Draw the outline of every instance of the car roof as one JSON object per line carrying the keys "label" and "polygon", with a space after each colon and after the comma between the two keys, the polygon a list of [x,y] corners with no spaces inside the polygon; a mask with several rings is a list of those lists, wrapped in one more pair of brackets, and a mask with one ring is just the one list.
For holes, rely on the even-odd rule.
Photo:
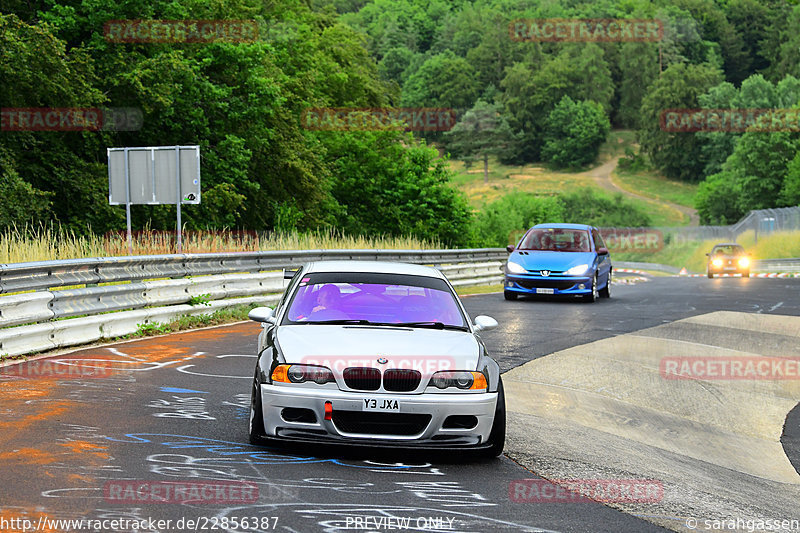
{"label": "car roof", "polygon": [[593,226],[582,224],[556,223],[546,223],[544,224],[540,224],[533,226],[534,228],[553,229],[568,229],[591,230]]}
{"label": "car roof", "polygon": [[715,249],[716,247],[729,246],[742,247],[742,245],[737,243],[719,243],[714,245]]}
{"label": "car roof", "polygon": [[329,261],[318,261],[309,263],[307,273],[332,272],[353,272],[382,273],[423,276],[444,279],[444,275],[436,268],[420,265],[399,262],[377,261],[335,260]]}

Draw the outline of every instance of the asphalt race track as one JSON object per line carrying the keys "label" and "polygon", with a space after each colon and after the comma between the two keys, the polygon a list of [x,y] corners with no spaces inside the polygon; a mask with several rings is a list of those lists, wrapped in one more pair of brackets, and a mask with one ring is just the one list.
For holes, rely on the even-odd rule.
{"label": "asphalt race track", "polygon": [[[0,530],[23,531],[23,520],[30,520],[29,530],[62,531],[67,528],[50,520],[90,519],[104,531],[393,531],[497,531],[628,532],[665,531],[659,526],[599,503],[537,503],[512,501],[512,482],[538,476],[507,457],[477,463],[463,454],[373,453],[364,449],[255,447],[247,442],[247,421],[258,324],[246,323],[86,349],[47,359],[34,360],[0,374],[0,464],[3,486],[0,490]],[[657,278],[631,285],[614,285],[612,299],[590,304],[574,301],[534,300],[504,301],[500,293],[463,298],[470,315],[486,314],[498,319],[501,327],[482,336],[504,371],[568,348],[720,310],[800,316],[800,279]],[[800,413],[794,409],[782,443],[796,470],[800,467]],[[172,492],[171,502],[153,502],[148,492],[133,493],[146,482],[190,489]],[[186,496],[201,483],[217,484],[198,501]],[[113,527],[108,520],[152,521],[145,527]],[[86,373],[62,379],[65,365]]]}

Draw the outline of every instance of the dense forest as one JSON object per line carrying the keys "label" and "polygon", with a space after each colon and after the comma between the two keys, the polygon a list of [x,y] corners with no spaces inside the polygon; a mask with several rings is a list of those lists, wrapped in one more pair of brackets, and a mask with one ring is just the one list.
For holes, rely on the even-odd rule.
{"label": "dense forest", "polygon": [[[472,161],[490,154],[511,165],[540,161],[558,168],[578,168],[592,163],[610,128],[636,129],[641,151],[629,158],[670,178],[701,183],[696,203],[703,223],[729,223],[750,209],[800,204],[800,128],[769,132],[673,132],[662,129],[659,118],[666,108],[799,108],[800,100],[800,5],[786,0],[668,0],[580,1],[570,0],[219,0],[215,1],[3,0],[0,14],[0,102],[3,108],[134,108],[142,111],[142,125],[134,131],[2,131],[0,137],[0,228],[51,221],[77,232],[104,232],[124,227],[124,209],[108,205],[107,147],[199,144],[202,155],[203,203],[183,209],[186,229],[225,228],[281,230],[335,227],[348,234],[411,234],[459,246],[484,243],[465,198],[451,187],[447,156]],[[390,128],[367,131],[328,131],[304,128],[300,117],[309,107],[452,107],[459,121],[451,131],[405,132]],[[242,42],[178,43],[124,43],[105,38],[104,25],[110,20],[254,20],[258,26],[258,39]],[[516,19],[657,19],[664,32],[657,42],[549,42],[512,38],[508,26]],[[174,226],[174,206],[133,206],[134,226],[160,229]],[[581,202],[575,197],[526,199],[532,209],[561,216]],[[500,204],[486,217],[504,215]]]}

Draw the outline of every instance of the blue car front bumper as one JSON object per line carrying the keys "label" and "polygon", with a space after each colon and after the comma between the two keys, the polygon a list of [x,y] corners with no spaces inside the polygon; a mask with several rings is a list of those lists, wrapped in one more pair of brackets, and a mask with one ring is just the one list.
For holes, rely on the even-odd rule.
{"label": "blue car front bumper", "polygon": [[514,275],[505,274],[504,283],[504,291],[515,293],[522,295],[583,295],[592,293],[592,283],[593,275],[577,276],[550,276],[546,277],[540,276]]}

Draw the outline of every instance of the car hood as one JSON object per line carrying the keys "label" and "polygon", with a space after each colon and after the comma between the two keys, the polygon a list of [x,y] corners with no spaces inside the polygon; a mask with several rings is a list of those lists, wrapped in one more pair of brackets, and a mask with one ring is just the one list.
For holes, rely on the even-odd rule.
{"label": "car hood", "polygon": [[[354,366],[385,368],[415,368],[427,376],[438,370],[476,370],[479,356],[479,344],[474,335],[468,332],[417,328],[354,326],[345,325],[307,325],[279,326],[276,339],[287,362],[324,365],[335,371]],[[378,358],[385,358],[387,363],[379,363]]]}
{"label": "car hood", "polygon": [[565,271],[572,267],[584,264],[593,265],[596,256],[595,252],[566,252],[544,251],[525,251],[524,255],[516,251],[510,255],[509,260],[518,263],[528,270],[540,270]]}

